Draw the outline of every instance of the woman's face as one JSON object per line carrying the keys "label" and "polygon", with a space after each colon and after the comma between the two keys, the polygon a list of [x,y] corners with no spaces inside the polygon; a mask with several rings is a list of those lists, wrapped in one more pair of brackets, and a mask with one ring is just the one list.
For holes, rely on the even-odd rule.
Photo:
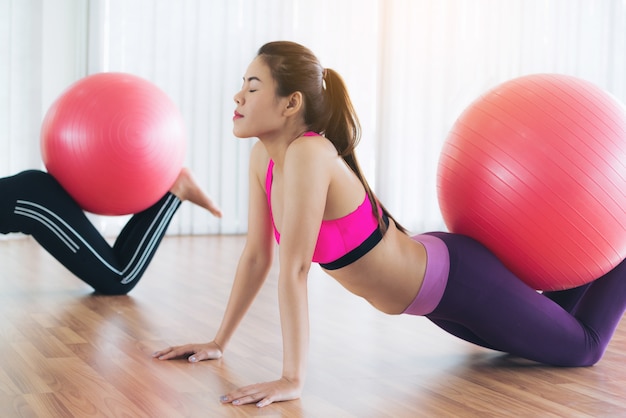
{"label": "woman's face", "polygon": [[276,85],[269,68],[261,57],[257,57],[250,64],[243,79],[242,89],[233,97],[237,105],[233,119],[233,133],[239,138],[260,137],[278,131],[283,125],[282,111],[287,103],[288,99],[276,96]]}

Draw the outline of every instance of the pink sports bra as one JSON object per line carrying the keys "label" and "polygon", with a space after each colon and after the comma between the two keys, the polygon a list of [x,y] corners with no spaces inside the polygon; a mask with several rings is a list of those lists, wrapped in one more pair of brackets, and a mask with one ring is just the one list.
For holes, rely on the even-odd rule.
{"label": "pink sports bra", "polygon": [[[341,218],[330,220],[323,220],[320,229],[312,261],[319,263],[321,267],[330,270],[341,268],[357,260],[368,252],[381,240],[383,235],[376,218],[373,214],[370,201],[366,193],[364,200],[355,211]],[[270,160],[268,166],[266,178],[266,192],[276,240],[280,244],[280,234],[275,225],[272,212],[271,197],[271,190],[273,178],[273,171],[274,161]],[[384,221],[388,225],[388,218],[383,214]],[[382,212],[379,206],[379,213]]]}

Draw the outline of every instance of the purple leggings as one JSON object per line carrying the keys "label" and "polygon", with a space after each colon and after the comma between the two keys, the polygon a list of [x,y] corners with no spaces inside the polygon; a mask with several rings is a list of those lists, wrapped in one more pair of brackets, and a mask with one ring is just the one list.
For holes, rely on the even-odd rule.
{"label": "purple leggings", "polygon": [[610,272],[589,284],[569,290],[539,293],[524,283],[511,272],[488,250],[478,242],[466,236],[439,232],[430,234],[443,240],[449,250],[450,266],[447,284],[441,300],[434,310],[425,316],[442,329],[471,343],[539,362],[557,366],[589,366],[597,362],[602,356],[626,308],[626,263],[622,262]]}

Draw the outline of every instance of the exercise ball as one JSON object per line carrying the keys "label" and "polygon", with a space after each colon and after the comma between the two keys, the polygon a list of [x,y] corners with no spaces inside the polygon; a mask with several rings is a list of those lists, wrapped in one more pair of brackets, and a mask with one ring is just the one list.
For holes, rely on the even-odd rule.
{"label": "exercise ball", "polygon": [[533,74],[505,82],[482,95],[465,110],[454,124],[444,143],[438,166],[437,181],[438,199],[444,221],[451,232],[467,235],[484,244],[513,272],[530,286],[538,290],[562,290],[588,283],[608,272],[626,257],[626,114],[624,106],[615,98],[591,83],[571,76],[552,74]]}
{"label": "exercise ball", "polygon": [[185,154],[185,132],[183,119],[178,109],[164,92],[153,84],[139,77],[124,73],[99,73],[79,80],[62,93],[50,107],[44,118],[41,129],[41,153],[45,167],[59,182],[84,210],[101,215],[122,215],[140,212],[154,204],[170,189],[182,167]]}

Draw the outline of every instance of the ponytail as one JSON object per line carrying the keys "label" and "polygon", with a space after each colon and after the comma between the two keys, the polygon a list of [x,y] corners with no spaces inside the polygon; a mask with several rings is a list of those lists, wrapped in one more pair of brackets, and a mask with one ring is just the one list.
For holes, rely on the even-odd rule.
{"label": "ponytail", "polygon": [[322,133],[331,140],[340,155],[360,180],[365,189],[381,230],[385,233],[387,226],[377,208],[380,207],[384,215],[393,220],[399,230],[406,233],[406,229],[397,222],[383,205],[379,202],[368,183],[357,160],[355,150],[361,138],[361,126],[350,98],[344,81],[336,71],[326,68],[324,72],[325,95],[327,103],[328,119],[325,129],[317,131]]}

